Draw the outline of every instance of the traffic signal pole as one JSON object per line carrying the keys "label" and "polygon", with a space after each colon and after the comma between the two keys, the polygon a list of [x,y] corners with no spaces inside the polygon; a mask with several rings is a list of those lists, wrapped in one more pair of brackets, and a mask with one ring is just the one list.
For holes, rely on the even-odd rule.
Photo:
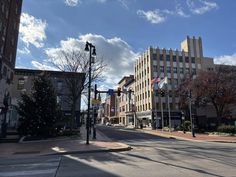
{"label": "traffic signal pole", "polygon": [[[95,115],[95,110],[96,112],[95,105],[93,105],[93,139],[96,139],[96,121],[97,117]],[[97,84],[95,84],[94,94],[94,98],[96,101],[97,97]]]}

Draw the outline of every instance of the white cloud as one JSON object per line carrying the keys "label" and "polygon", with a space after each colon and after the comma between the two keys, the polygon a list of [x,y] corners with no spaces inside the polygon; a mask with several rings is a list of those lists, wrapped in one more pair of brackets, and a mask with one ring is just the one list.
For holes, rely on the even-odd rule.
{"label": "white cloud", "polygon": [[201,15],[205,13],[214,9],[217,9],[218,8],[218,4],[217,3],[204,0],[187,0],[186,3],[187,1],[187,5],[192,13],[195,14]]}
{"label": "white cloud", "polygon": [[236,65],[236,53],[232,54],[234,55],[227,55],[216,57],[215,56],[214,63],[217,64],[221,64],[232,65]]}
{"label": "white cloud", "polygon": [[35,17],[30,15],[26,13],[22,13],[21,17],[20,26],[19,33],[20,31],[20,39],[25,43],[28,48],[30,44],[36,46],[34,47],[40,48],[44,46],[44,41],[46,38],[45,30],[47,25],[46,21],[44,21],[40,19],[35,18]]}
{"label": "white cloud", "polygon": [[65,0],[65,4],[69,6],[73,6],[71,7],[77,6],[80,2],[80,0]]}
{"label": "white cloud", "polygon": [[25,47],[21,49],[19,48],[18,47],[17,52],[24,55],[27,55],[31,53],[29,49],[26,47]]}
{"label": "white cloud", "polygon": [[42,70],[52,70],[54,71],[59,70],[57,68],[50,66],[46,63],[41,63],[37,61],[33,60],[32,62],[31,60],[31,63],[33,66],[34,67],[37,69]]}
{"label": "white cloud", "polygon": [[182,6],[179,4],[177,4],[175,8],[176,8],[176,12],[175,13],[180,16],[183,17],[190,17],[190,15],[186,14],[183,10]]}
{"label": "white cloud", "polygon": [[150,22],[154,24],[158,24],[163,22],[167,19],[166,18],[163,14],[164,13],[161,13],[159,9],[157,9],[153,11],[147,11],[139,10],[138,9],[137,14],[140,16],[144,18]]}
{"label": "white cloud", "polygon": [[105,84],[111,86],[115,86],[122,77],[126,75],[134,74],[134,61],[138,58],[138,54],[133,51],[131,46],[126,42],[120,38],[116,37],[108,39],[101,35],[91,34],[84,34],[86,35],[81,35],[77,38],[68,38],[60,42],[60,46],[57,48],[47,48],[45,51],[49,59],[58,56],[60,51],[67,51],[73,49],[80,50],[84,50],[85,45],[86,41],[88,41],[95,45],[97,54],[97,58],[102,58],[107,66],[106,70],[104,72],[104,76]]}

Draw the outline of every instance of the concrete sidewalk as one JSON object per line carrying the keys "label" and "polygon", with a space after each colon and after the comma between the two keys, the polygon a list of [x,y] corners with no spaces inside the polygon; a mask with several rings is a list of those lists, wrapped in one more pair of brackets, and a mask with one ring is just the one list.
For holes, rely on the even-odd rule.
{"label": "concrete sidewalk", "polygon": [[113,142],[99,131],[97,131],[97,136],[96,140],[94,140],[90,139],[90,142],[88,146],[86,143],[86,131],[84,127],[81,127],[81,137],[75,138],[70,138],[68,137],[64,138],[60,138],[45,140],[36,141],[32,141],[17,143],[4,143],[0,144],[0,157],[9,157],[16,156],[18,157],[23,156],[50,155],[62,154],[83,153],[106,152],[110,152],[130,150],[130,146],[127,145],[122,143],[114,142]]}
{"label": "concrete sidewalk", "polygon": [[168,138],[173,138],[183,140],[195,141],[202,142],[213,142],[230,143],[236,143],[236,136],[225,136],[217,135],[199,134],[197,132],[193,138],[191,132],[188,132],[184,133],[181,131],[173,131],[171,132],[159,130],[152,130],[149,128],[145,128],[143,129],[136,129],[139,131],[155,135]]}

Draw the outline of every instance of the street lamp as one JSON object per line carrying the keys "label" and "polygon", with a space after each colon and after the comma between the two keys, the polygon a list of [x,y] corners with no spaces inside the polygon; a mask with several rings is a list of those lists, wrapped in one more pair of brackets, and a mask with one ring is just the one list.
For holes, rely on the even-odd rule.
{"label": "street lamp", "polygon": [[89,144],[89,135],[90,121],[91,123],[90,116],[90,100],[91,94],[90,96],[91,92],[90,94],[91,90],[91,64],[94,63],[94,58],[92,62],[92,56],[96,56],[96,50],[94,45],[91,44],[93,43],[86,42],[85,51],[87,51],[88,52],[89,50],[89,76],[88,91],[88,109],[87,116],[86,127],[87,131],[86,144]]}

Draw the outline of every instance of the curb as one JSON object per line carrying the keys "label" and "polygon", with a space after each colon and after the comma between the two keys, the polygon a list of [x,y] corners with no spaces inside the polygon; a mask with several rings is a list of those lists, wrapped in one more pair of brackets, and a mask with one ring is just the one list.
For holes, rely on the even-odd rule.
{"label": "curb", "polygon": [[217,140],[208,141],[210,140],[202,140],[192,139],[176,136],[172,135],[168,135],[160,134],[156,133],[143,130],[138,130],[138,131],[154,135],[166,138],[173,139],[188,141],[197,142],[207,142],[212,143],[210,142],[225,143],[236,143],[235,141],[231,141]]}
{"label": "curb", "polygon": [[77,154],[81,154],[94,153],[109,152],[117,152],[128,151],[132,149],[130,146],[126,146],[128,147],[121,148],[117,148],[113,149],[105,148],[96,150],[80,151],[74,151],[62,152],[52,153],[43,155],[41,156],[54,155],[62,155]]}

